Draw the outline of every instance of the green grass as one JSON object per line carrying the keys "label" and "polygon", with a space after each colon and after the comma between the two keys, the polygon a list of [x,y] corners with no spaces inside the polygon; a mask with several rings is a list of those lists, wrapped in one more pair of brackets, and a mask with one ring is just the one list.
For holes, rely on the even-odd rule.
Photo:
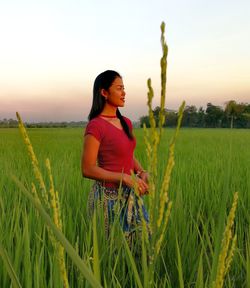
{"label": "green grass", "polygon": [[[161,250],[161,261],[157,261],[157,269],[156,285],[167,287],[179,287],[180,283],[186,287],[199,287],[196,283],[203,283],[207,288],[216,263],[216,243],[220,243],[223,231],[220,230],[220,223],[224,227],[226,217],[231,207],[234,192],[239,191],[239,202],[236,213],[235,230],[238,238],[236,251],[230,270],[225,282],[225,287],[247,287],[250,273],[249,253],[250,239],[249,217],[250,205],[250,132],[246,130],[212,129],[182,129],[178,138],[175,153],[175,164],[169,192],[173,205],[164,246]],[[11,179],[12,174],[22,181],[27,189],[31,190],[31,183],[35,181],[31,164],[20,134],[17,129],[0,129],[0,240],[23,287],[60,287],[60,272],[44,222],[30,202],[20,193],[19,189]],[[45,158],[50,158],[56,188],[60,196],[65,235],[72,245],[76,247],[85,263],[92,267],[93,246],[92,237],[92,221],[87,215],[86,207],[88,195],[92,181],[81,178],[80,163],[83,139],[83,129],[74,129],[30,129],[28,132],[38,159],[43,175],[46,175]],[[115,249],[113,258],[108,253],[107,245],[101,235],[98,241],[102,283],[107,283],[107,287],[134,286],[137,282],[124,254],[125,246]],[[168,143],[175,130],[168,129],[163,131],[162,143],[158,152],[161,157],[158,166],[159,183],[161,182],[168,155]],[[70,287],[86,287],[86,281],[67,256],[67,268]],[[135,132],[137,139],[136,155],[146,169],[147,162],[143,138],[143,130],[137,128]],[[0,257],[0,287],[10,287],[10,279],[5,265]],[[143,276],[140,264],[136,263],[142,282]]]}

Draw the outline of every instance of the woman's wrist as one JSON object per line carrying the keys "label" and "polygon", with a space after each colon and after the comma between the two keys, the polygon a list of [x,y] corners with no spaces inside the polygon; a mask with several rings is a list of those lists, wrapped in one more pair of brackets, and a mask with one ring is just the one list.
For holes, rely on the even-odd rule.
{"label": "woman's wrist", "polygon": [[136,173],[136,176],[140,177],[143,173],[147,173],[147,171],[143,169],[138,169]]}
{"label": "woman's wrist", "polygon": [[129,175],[125,173],[122,173],[121,178],[122,183],[126,185],[128,181],[128,177]]}

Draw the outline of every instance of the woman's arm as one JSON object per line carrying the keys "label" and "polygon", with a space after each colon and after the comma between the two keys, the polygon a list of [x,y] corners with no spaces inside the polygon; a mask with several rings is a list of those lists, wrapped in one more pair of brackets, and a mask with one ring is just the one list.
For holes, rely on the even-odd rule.
{"label": "woman's arm", "polygon": [[[83,149],[81,165],[82,173],[83,176],[89,178],[103,181],[120,183],[118,182],[122,181],[126,185],[130,187],[134,187],[134,182],[131,176],[127,174],[123,173],[115,172],[108,171],[96,165],[98,152],[100,144],[98,140],[94,136],[87,134],[85,138]],[[148,189],[148,185],[141,179],[137,179],[137,183],[140,188],[142,193]]]}

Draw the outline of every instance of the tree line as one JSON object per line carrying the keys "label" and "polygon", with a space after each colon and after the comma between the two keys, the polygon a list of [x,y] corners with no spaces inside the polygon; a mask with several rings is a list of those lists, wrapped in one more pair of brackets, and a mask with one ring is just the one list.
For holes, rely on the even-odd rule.
{"label": "tree line", "polygon": [[[187,105],[184,110],[182,122],[182,127],[189,127],[212,128],[250,128],[250,104],[246,103],[238,103],[232,100],[225,103],[225,108],[208,103],[206,109],[202,107],[198,108],[194,105]],[[29,123],[25,123],[27,128],[36,128],[81,127],[85,127],[88,121],[72,121],[70,122],[51,122]],[[172,110],[164,109],[165,118],[164,127],[175,127],[177,123],[178,113]],[[14,128],[18,127],[18,121],[13,119],[0,119],[0,128]],[[141,128],[145,122],[146,127],[150,127],[149,120],[149,116],[141,116],[139,122]],[[153,111],[157,124],[158,123],[160,108],[158,105]]]}
{"label": "tree line", "polygon": [[[29,123],[25,122],[25,126],[28,128],[65,128],[70,127],[68,128],[79,127],[85,127],[87,122],[85,121],[72,121],[70,122],[47,122]],[[18,126],[18,121],[13,119],[6,119],[6,118],[2,120],[0,118],[0,128],[17,128]]]}
{"label": "tree line", "polygon": [[[224,110],[222,107],[214,105],[211,103],[207,103],[206,110],[202,107],[198,108],[194,105],[187,105],[184,110],[182,122],[182,127],[189,127],[212,128],[250,128],[250,104],[246,103],[237,103],[236,101],[232,100],[225,103]],[[178,112],[172,110],[164,109],[165,118],[164,127],[175,127],[177,123]],[[146,127],[150,127],[149,120],[149,116],[141,116],[140,119],[140,124],[141,128],[145,122]],[[160,108],[158,105],[153,111],[157,124],[158,123]]]}

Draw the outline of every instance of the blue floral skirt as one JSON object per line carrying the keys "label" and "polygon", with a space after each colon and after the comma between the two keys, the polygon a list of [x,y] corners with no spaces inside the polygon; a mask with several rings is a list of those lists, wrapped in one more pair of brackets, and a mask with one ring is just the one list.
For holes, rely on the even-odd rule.
{"label": "blue floral skirt", "polygon": [[124,233],[126,237],[130,237],[131,233],[135,232],[137,230],[141,230],[143,219],[149,234],[149,217],[146,209],[144,205],[142,197],[136,195],[133,188],[123,185],[119,188],[114,188],[104,187],[100,181],[96,181],[93,186],[91,190],[89,195],[88,204],[89,214],[92,215],[95,207],[100,207],[99,205],[103,206],[104,217],[105,231],[108,236],[110,231],[110,225],[114,222],[115,217],[119,217],[120,224]]}

